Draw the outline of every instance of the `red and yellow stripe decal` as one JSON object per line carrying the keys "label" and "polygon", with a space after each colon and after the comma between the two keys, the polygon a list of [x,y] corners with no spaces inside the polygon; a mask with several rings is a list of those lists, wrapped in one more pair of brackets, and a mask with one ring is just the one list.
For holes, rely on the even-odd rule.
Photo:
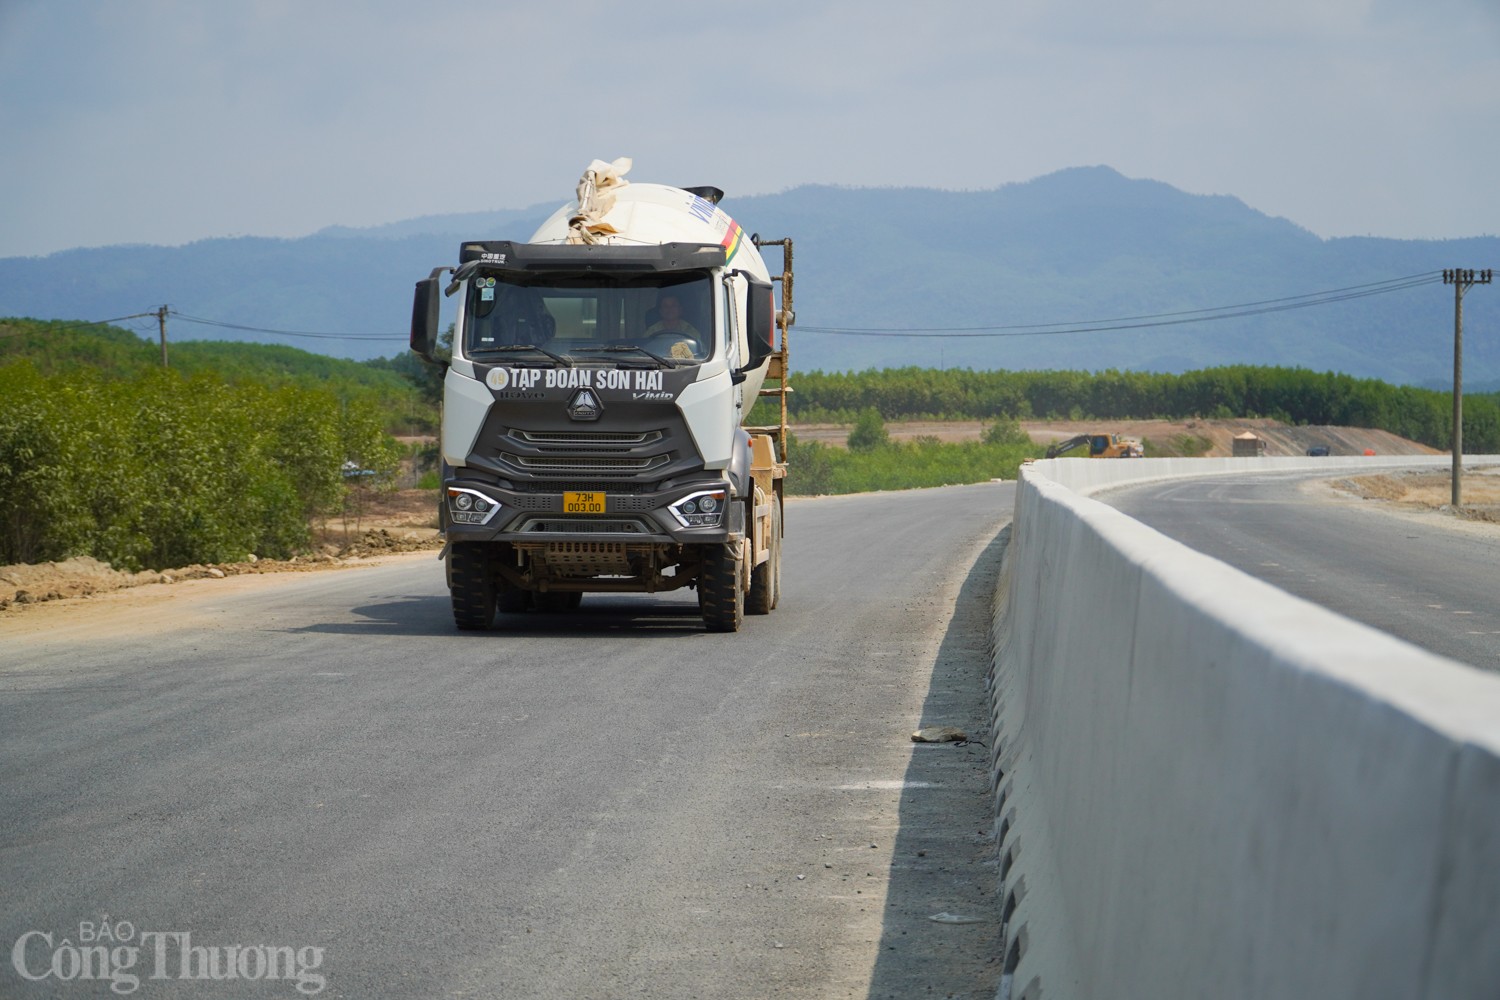
{"label": "red and yellow stripe decal", "polygon": [[731,219],[729,227],[721,243],[726,252],[726,263],[733,258],[740,246],[743,236],[742,227]]}

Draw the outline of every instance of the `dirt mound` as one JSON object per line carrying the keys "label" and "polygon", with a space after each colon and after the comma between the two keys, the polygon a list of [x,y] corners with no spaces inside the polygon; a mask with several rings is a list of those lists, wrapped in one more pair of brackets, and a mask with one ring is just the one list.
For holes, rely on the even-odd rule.
{"label": "dirt mound", "polygon": [[411,533],[393,534],[389,529],[382,528],[373,530],[368,530],[353,543],[338,553],[341,558],[363,558],[394,553],[415,551],[435,547],[439,542],[435,531],[430,535],[420,535]]}
{"label": "dirt mound", "polygon": [[1235,436],[1249,431],[1266,441],[1265,455],[1305,455],[1310,447],[1327,447],[1330,455],[1363,455],[1369,450],[1378,455],[1421,455],[1441,452],[1383,430],[1312,425],[1293,426],[1269,419],[1229,419],[1225,420],[1054,421],[1022,423],[1022,427],[1039,443],[1047,443],[1085,433],[1111,432],[1146,441],[1146,456],[1189,455],[1208,457],[1227,457],[1233,454],[1232,442]]}
{"label": "dirt mound", "polygon": [[152,571],[133,573],[114,570],[108,565],[90,557],[80,557],[57,562],[0,566],[0,608],[82,596],[163,581],[163,574]]}
{"label": "dirt mound", "polygon": [[436,495],[434,490],[406,490],[370,496],[356,521],[319,526],[314,533],[319,542],[312,552],[286,560],[252,558],[243,562],[178,567],[160,571],[125,572],[87,556],[49,563],[0,566],[0,611],[42,602],[81,597],[151,584],[171,584],[184,580],[217,579],[248,574],[311,571],[336,568],[387,555],[437,548],[442,544],[436,525]]}

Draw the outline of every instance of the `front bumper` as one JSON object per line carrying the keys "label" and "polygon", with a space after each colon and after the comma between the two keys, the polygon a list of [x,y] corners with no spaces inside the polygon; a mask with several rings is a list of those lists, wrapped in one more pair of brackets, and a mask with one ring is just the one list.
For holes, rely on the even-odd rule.
{"label": "front bumper", "polygon": [[[657,491],[637,492],[630,490],[632,484],[620,483],[621,490],[589,491],[604,494],[602,512],[581,513],[564,510],[564,493],[519,491],[476,479],[462,478],[446,482],[440,496],[441,522],[449,542],[553,543],[558,542],[620,542],[634,544],[705,544],[725,541],[744,532],[744,504],[731,499],[729,482],[701,479]],[[696,496],[717,491],[725,496],[717,525],[685,525],[671,507]],[[496,505],[494,509],[477,513],[472,503],[468,512],[455,508],[455,492]]]}

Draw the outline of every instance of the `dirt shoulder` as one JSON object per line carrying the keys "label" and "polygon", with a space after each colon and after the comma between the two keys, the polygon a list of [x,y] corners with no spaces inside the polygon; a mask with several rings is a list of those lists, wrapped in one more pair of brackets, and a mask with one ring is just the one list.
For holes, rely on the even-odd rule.
{"label": "dirt shoulder", "polygon": [[366,564],[385,556],[441,548],[435,516],[435,495],[433,490],[404,490],[366,497],[358,519],[320,524],[314,530],[316,545],[311,553],[288,560],[256,559],[234,563],[198,564],[158,571],[131,572],[116,570],[95,558],[81,557],[59,562],[0,566],[0,615],[40,603],[87,597],[152,585],[169,585],[192,580],[222,579],[239,576],[318,571]]}
{"label": "dirt shoulder", "polygon": [[1402,470],[1321,481],[1318,485],[1323,490],[1376,507],[1388,513],[1429,520],[1440,518],[1455,526],[1470,526],[1490,534],[1500,529],[1500,466],[1466,466],[1461,484],[1463,505],[1456,509],[1451,506],[1452,484],[1450,471]]}

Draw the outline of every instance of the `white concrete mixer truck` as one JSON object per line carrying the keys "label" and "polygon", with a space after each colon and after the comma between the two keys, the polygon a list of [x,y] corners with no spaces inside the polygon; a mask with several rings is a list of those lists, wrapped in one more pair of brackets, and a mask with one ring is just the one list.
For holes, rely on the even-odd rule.
{"label": "white concrete mixer truck", "polygon": [[[499,614],[576,609],[585,593],[660,592],[695,587],[703,621],[710,631],[738,631],[746,613],[767,614],[779,603],[786,434],[787,331],[792,322],[792,241],[758,239],[718,207],[722,191],[626,182],[629,160],[594,161],[578,185],[578,202],[561,207],[527,242],[479,241],[461,243],[457,267],[438,267],[415,287],[410,347],[429,361],[446,365],[441,441],[443,472],[439,505],[453,615],[460,630],[490,629]],[[444,296],[457,296],[451,359],[438,358],[440,305]],[[745,427],[752,406],[760,396],[779,397],[779,426]],[[782,273],[770,275],[759,247],[782,248]]]}

